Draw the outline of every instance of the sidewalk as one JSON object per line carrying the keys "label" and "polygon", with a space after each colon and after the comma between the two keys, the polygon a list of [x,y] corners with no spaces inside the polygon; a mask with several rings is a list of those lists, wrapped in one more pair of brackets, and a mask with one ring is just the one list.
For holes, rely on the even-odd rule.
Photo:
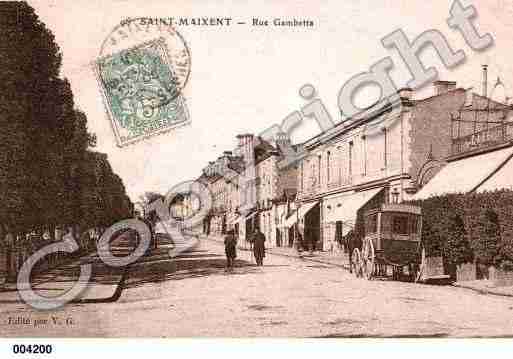
{"label": "sidewalk", "polygon": [[[271,248],[266,248],[266,254],[270,254],[279,256],[296,258],[297,259],[304,260],[337,266],[349,270],[349,263],[348,254],[338,252],[315,251],[311,254],[310,252],[303,252],[299,253],[295,248],[285,247],[275,247]],[[224,240],[222,236],[212,236],[214,235],[206,236],[201,233],[200,238],[216,241],[222,243]],[[240,250],[249,251],[249,248],[245,248],[239,245],[238,248]]]}
{"label": "sidewalk", "polygon": [[[152,249],[145,255],[126,267],[110,267],[102,262],[97,251],[41,273],[36,274],[32,282],[32,288],[40,296],[49,297],[61,295],[71,289],[77,282],[80,272],[80,266],[86,264],[92,266],[92,275],[84,291],[74,299],[74,302],[96,303],[116,301],[125,287],[130,281],[130,277],[138,270],[155,262],[171,258],[197,244],[193,242],[189,247],[184,246],[175,254],[176,245],[169,239],[167,234],[158,233],[158,249]],[[0,289],[0,303],[22,303],[17,288],[17,282],[4,284]],[[112,252],[118,256],[126,256],[131,250],[131,241],[120,237],[111,247]]]}
{"label": "sidewalk", "polygon": [[477,292],[483,294],[502,296],[509,297],[513,297],[513,286],[509,286],[499,287],[495,286],[493,281],[489,280],[476,280],[472,281],[468,281],[458,282],[453,283],[453,286],[461,288],[469,289]]}

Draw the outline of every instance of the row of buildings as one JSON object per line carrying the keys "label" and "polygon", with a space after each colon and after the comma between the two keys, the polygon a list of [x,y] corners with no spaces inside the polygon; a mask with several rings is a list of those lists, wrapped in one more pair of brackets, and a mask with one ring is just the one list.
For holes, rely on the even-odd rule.
{"label": "row of buildings", "polygon": [[[266,236],[269,246],[292,246],[298,239],[306,247],[324,250],[332,248],[335,242],[356,228],[358,216],[364,209],[384,203],[398,203],[412,199],[422,199],[434,194],[474,191],[488,182],[488,187],[509,187],[508,172],[497,174],[502,162],[513,153],[510,148],[513,137],[513,126],[508,105],[491,99],[487,96],[485,82],[483,93],[477,94],[459,87],[452,81],[436,81],[433,85],[433,96],[416,100],[412,89],[400,89],[397,101],[378,103],[349,121],[341,122],[332,129],[300,144],[292,145],[286,134],[282,133],[271,141],[252,134],[237,135],[237,146],[231,151],[226,151],[204,168],[198,180],[208,187],[213,197],[213,206],[203,225],[203,231],[219,236],[232,228],[244,244],[257,226]],[[240,185],[237,176],[245,176],[248,164],[253,167],[252,206],[242,211],[248,197],[247,188]],[[287,147],[304,154],[297,162],[285,167],[278,165],[284,158],[283,149]],[[500,184],[490,185],[491,177],[503,177]],[[482,72],[486,82],[486,66]]]}

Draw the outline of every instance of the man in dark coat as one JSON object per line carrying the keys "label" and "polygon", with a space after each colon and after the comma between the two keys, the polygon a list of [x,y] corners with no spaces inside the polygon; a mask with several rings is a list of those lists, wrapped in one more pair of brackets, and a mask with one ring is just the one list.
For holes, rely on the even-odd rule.
{"label": "man in dark coat", "polygon": [[227,270],[232,270],[236,256],[236,245],[237,241],[233,230],[229,230],[227,234],[224,239],[225,248],[225,252],[227,259]]}
{"label": "man in dark coat", "polygon": [[257,266],[263,266],[263,259],[265,256],[265,235],[257,228],[255,231],[253,238],[253,252],[256,260]]}

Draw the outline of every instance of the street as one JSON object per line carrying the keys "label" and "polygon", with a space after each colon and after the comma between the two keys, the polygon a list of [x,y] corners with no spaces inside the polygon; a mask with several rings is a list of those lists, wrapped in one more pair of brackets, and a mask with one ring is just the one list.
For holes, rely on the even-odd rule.
{"label": "street", "polygon": [[[249,252],[239,251],[235,270],[231,273],[225,272],[224,247],[220,243],[202,238],[196,247],[171,260],[165,250],[157,250],[147,258],[130,266],[129,274],[119,299],[114,302],[95,302],[70,304],[59,310],[51,312],[37,311],[20,302],[3,302],[0,311],[0,337],[28,336],[105,337],[197,337],[210,336],[233,337],[424,337],[513,336],[513,298],[483,295],[462,288],[433,286],[401,282],[357,279],[341,267],[275,255],[267,255],[263,267],[256,267]],[[100,297],[110,297],[114,291],[120,272],[106,273],[95,267],[95,276],[102,275],[102,280],[96,280],[91,292]],[[64,279],[55,278],[44,285],[50,287],[70,278]]]}

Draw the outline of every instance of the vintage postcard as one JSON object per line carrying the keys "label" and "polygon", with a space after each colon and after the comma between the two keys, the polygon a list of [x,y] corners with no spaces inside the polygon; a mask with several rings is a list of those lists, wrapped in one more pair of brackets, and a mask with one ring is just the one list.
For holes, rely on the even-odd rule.
{"label": "vintage postcard", "polygon": [[[510,0],[363,1],[271,2],[171,0],[77,1],[33,0],[0,3],[0,58],[2,63],[0,109],[0,337],[11,339],[10,354],[49,354],[57,348],[49,338],[317,338],[464,338],[509,338],[513,336],[513,56],[511,48],[513,4]],[[15,340],[35,337],[49,339],[34,345]]]}

